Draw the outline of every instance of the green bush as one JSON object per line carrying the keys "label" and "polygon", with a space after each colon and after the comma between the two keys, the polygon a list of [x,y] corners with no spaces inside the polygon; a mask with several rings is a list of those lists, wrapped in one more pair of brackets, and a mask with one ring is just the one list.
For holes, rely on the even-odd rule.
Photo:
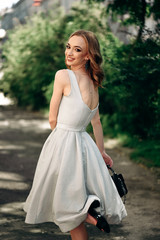
{"label": "green bush", "polygon": [[112,70],[105,69],[108,77],[106,88],[104,95],[106,94],[105,109],[110,115],[110,117],[116,114],[116,119],[114,118],[115,123],[119,126],[118,131],[125,132],[133,136],[137,136],[143,139],[158,139],[160,136],[159,128],[160,129],[159,119],[160,107],[159,103],[160,97],[160,93],[158,89],[160,89],[160,83],[159,79],[160,73],[160,41],[157,39],[151,38],[136,44],[131,44],[127,46],[122,46],[116,49],[117,51],[117,57],[111,62],[109,68]]}
{"label": "green bush", "polygon": [[48,103],[48,102],[45,96],[48,86],[52,82],[54,74],[58,68],[63,68],[64,66],[63,45],[61,36],[63,32],[59,32],[59,28],[63,29],[64,24],[61,20],[61,16],[59,21],[56,16],[60,14],[60,12],[56,12],[54,18],[51,15],[47,16],[43,14],[35,16],[24,25],[20,26],[13,30],[9,34],[9,38],[6,42],[3,47],[3,57],[5,58],[4,67],[4,75],[2,83],[3,89],[5,93],[9,93],[10,97],[14,98],[19,106],[28,107],[28,106],[33,109],[39,109],[45,107]]}
{"label": "green bush", "polygon": [[120,142],[122,142],[125,147],[133,148],[133,150],[131,154],[130,153],[131,158],[134,161],[138,163],[144,164],[149,167],[160,167],[160,141],[158,140],[153,140],[147,139],[149,140],[143,140],[136,138],[131,137],[123,135],[121,135],[120,137],[119,135]]}

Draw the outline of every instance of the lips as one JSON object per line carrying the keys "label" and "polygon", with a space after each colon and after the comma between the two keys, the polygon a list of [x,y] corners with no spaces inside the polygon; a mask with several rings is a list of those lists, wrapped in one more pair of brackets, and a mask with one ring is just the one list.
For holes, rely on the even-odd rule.
{"label": "lips", "polygon": [[72,61],[76,59],[72,56],[66,56],[67,61]]}
{"label": "lips", "polygon": [[75,59],[73,58],[69,58],[68,56],[67,61],[73,61]]}

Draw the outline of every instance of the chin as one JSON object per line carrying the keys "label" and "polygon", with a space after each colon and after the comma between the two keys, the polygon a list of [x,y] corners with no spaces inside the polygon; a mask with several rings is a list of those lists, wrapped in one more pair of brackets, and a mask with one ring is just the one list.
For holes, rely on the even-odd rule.
{"label": "chin", "polygon": [[67,64],[70,65],[75,65],[74,61],[67,61]]}

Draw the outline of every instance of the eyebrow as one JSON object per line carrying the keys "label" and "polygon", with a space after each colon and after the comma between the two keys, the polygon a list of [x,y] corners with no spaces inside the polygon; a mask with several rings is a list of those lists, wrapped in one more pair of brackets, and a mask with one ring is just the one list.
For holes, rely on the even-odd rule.
{"label": "eyebrow", "polygon": [[[73,47],[79,47],[77,48],[83,49],[79,46],[75,46]],[[66,43],[69,45],[70,45],[70,43]]]}

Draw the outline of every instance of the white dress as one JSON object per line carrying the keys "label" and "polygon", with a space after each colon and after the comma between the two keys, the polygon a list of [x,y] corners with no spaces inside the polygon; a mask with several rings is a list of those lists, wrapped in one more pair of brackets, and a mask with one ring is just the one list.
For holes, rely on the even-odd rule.
{"label": "white dress", "polygon": [[37,166],[31,191],[24,205],[24,209],[27,213],[25,222],[31,224],[46,222],[53,222],[59,226],[62,232],[67,232],[77,227],[86,219],[88,209],[94,200],[100,200],[100,212],[107,220],[109,224],[118,224],[127,214],[123,203],[109,174],[108,170],[96,144],[85,130],[98,109],[98,106],[92,110],[83,102],[76,77],[73,71],[68,70],[71,84],[71,91],[69,96],[63,96],[60,104],[56,128],[51,133],[47,139],[42,149]]}

